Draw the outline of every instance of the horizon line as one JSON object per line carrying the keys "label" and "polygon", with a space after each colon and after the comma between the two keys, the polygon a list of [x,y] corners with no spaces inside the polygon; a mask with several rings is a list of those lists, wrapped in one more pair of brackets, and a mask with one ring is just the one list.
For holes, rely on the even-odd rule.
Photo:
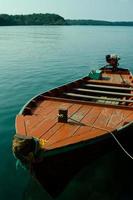
{"label": "horizon line", "polygon": [[11,16],[18,15],[26,15],[41,14],[53,14],[58,15],[62,17],[66,20],[89,20],[98,21],[113,22],[133,22],[133,20],[122,20],[124,19],[120,20],[122,19],[118,20],[104,19],[99,19],[85,18],[66,18],[59,14],[55,13],[49,13],[45,12],[47,13],[37,12],[38,13],[32,12],[34,13],[21,13],[17,14],[19,13],[14,14],[2,13],[0,13],[0,15],[13,15]]}

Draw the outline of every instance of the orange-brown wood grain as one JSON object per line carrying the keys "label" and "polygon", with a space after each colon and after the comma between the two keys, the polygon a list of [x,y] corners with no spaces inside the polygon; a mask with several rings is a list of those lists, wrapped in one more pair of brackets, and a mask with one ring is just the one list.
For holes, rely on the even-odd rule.
{"label": "orange-brown wood grain", "polygon": [[27,135],[27,131],[25,123],[25,117],[22,115],[17,115],[16,120],[16,133],[21,135],[25,135],[26,136]]}
{"label": "orange-brown wood grain", "polygon": [[52,135],[52,131],[56,129],[53,128],[53,130],[50,130],[50,133],[51,137],[50,138],[48,134],[43,136],[43,138],[47,139],[49,143],[49,144],[54,142],[62,138],[64,138],[68,137],[79,127],[79,123],[76,123],[79,121],[80,123],[81,120],[88,111],[89,111],[90,107],[91,106],[87,106],[83,105],[78,108],[77,106],[77,110],[74,111],[76,112],[71,113],[71,111],[68,112],[72,114],[70,115],[72,119],[77,120],[75,121],[74,121],[70,119],[69,118],[68,123],[64,123],[63,126],[60,127],[56,132],[54,131]]}
{"label": "orange-brown wood grain", "polygon": [[[87,78],[79,80],[74,83],[64,86],[43,94],[44,99],[38,100],[36,99],[34,100],[35,106],[34,105],[29,108],[33,112],[25,114],[26,112],[17,116],[16,119],[16,132],[21,135],[26,135],[44,139],[46,143],[45,147],[48,149],[52,149],[92,139],[94,139],[118,128],[129,122],[133,121],[133,103],[125,100],[129,100],[133,93],[133,78],[131,74],[127,71],[121,70],[116,71],[108,70],[103,70],[102,75],[102,79],[98,80],[91,80]],[[68,110],[68,122],[64,123],[58,122],[58,116],[60,108],[64,108]],[[82,93],[86,91],[89,98],[85,98]],[[70,92],[76,94],[75,96],[65,95]],[[111,94],[113,99],[111,104],[109,98]],[[105,99],[102,101],[98,101],[102,97]],[[91,87],[91,89],[86,90],[86,87]],[[93,93],[96,97],[91,98]],[[99,89],[96,88],[99,83]],[[80,88],[80,91],[75,89]],[[89,86],[90,83],[93,86]],[[107,86],[111,86],[108,89]],[[114,101],[116,105],[113,104]],[[108,105],[105,104],[108,102]]]}
{"label": "orange-brown wood grain", "polygon": [[[51,136],[55,134],[57,130],[58,131],[63,125],[64,127],[64,123],[58,123],[58,120],[57,120],[54,126],[50,129],[42,134],[40,137],[41,138],[46,140],[47,139],[48,140]],[[68,112],[68,117],[70,117],[76,113],[82,106],[83,105],[77,104],[73,104],[73,105],[69,107]]]}

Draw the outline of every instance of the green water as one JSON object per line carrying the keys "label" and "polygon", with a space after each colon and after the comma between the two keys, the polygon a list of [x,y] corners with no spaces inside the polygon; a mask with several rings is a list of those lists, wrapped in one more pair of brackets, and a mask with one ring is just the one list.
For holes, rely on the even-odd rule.
{"label": "green water", "polygon": [[[20,168],[16,171],[15,161],[11,149],[12,138],[15,131],[15,117],[21,108],[30,98],[39,93],[68,82],[79,78],[88,74],[90,70],[98,67],[104,65],[104,55],[111,53],[118,53],[122,58],[121,65],[128,68],[133,72],[133,28],[131,27],[77,26],[43,26],[32,26],[26,27],[22,26],[20,27],[0,27],[0,132],[1,136],[0,145],[0,200],[6,200],[10,199],[19,200],[29,200],[44,199],[48,200],[52,199],[35,181],[31,179],[27,172]],[[106,154],[94,161],[83,169],[70,183],[58,199],[58,200],[71,199],[87,199],[91,200],[100,199],[118,199],[122,200],[133,199],[133,191],[132,193],[133,183],[132,162],[120,151],[117,150]]]}

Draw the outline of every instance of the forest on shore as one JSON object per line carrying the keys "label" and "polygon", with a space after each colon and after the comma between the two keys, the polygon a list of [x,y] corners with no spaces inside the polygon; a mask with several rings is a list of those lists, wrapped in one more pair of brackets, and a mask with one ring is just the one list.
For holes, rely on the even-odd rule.
{"label": "forest on shore", "polygon": [[0,26],[5,26],[22,25],[65,25],[66,23],[65,19],[62,17],[56,14],[51,14],[45,13],[47,14],[43,14],[39,13],[41,14],[37,14],[21,15],[12,15],[4,14],[0,14]]}
{"label": "forest on shore", "polygon": [[16,15],[0,14],[0,26],[8,26],[25,25],[94,25],[101,26],[99,25],[106,26],[133,26],[133,21],[118,21],[114,22],[99,20],[93,20],[87,19],[89,20],[79,19],[80,20],[65,19],[61,16],[57,14],[51,14],[47,13],[45,14],[39,13],[41,14],[37,14],[33,13],[35,14],[21,15]]}

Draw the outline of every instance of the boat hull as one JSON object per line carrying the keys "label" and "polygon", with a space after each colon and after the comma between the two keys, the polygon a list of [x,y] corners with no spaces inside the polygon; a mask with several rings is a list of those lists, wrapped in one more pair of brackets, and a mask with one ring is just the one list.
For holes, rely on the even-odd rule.
{"label": "boat hull", "polygon": [[[87,141],[77,144],[75,148],[73,145],[71,147],[61,148],[52,152],[50,156],[44,156],[43,161],[39,163],[33,165],[34,176],[38,181],[41,185],[51,196],[56,197],[61,194],[67,185],[85,166],[89,164],[93,161],[106,154],[111,151],[116,151],[116,150],[120,151],[121,154],[125,154],[122,150],[111,135],[112,134],[107,134],[103,136],[89,141]],[[132,143],[133,137],[132,131],[133,129],[133,125],[132,125],[122,129],[116,133],[115,134],[117,138],[128,152],[133,153]]]}
{"label": "boat hull", "polygon": [[13,151],[16,156],[29,170],[38,181],[51,196],[55,197],[59,195],[78,172],[91,162],[107,152],[118,149],[123,153],[130,157],[128,153],[132,153],[132,148],[133,112],[133,76],[129,70],[119,68],[115,71],[110,68],[101,70],[100,75],[98,79],[92,79],[88,76],[78,80],[38,95],[30,100],[22,109],[16,119],[16,134],[13,143]]}

